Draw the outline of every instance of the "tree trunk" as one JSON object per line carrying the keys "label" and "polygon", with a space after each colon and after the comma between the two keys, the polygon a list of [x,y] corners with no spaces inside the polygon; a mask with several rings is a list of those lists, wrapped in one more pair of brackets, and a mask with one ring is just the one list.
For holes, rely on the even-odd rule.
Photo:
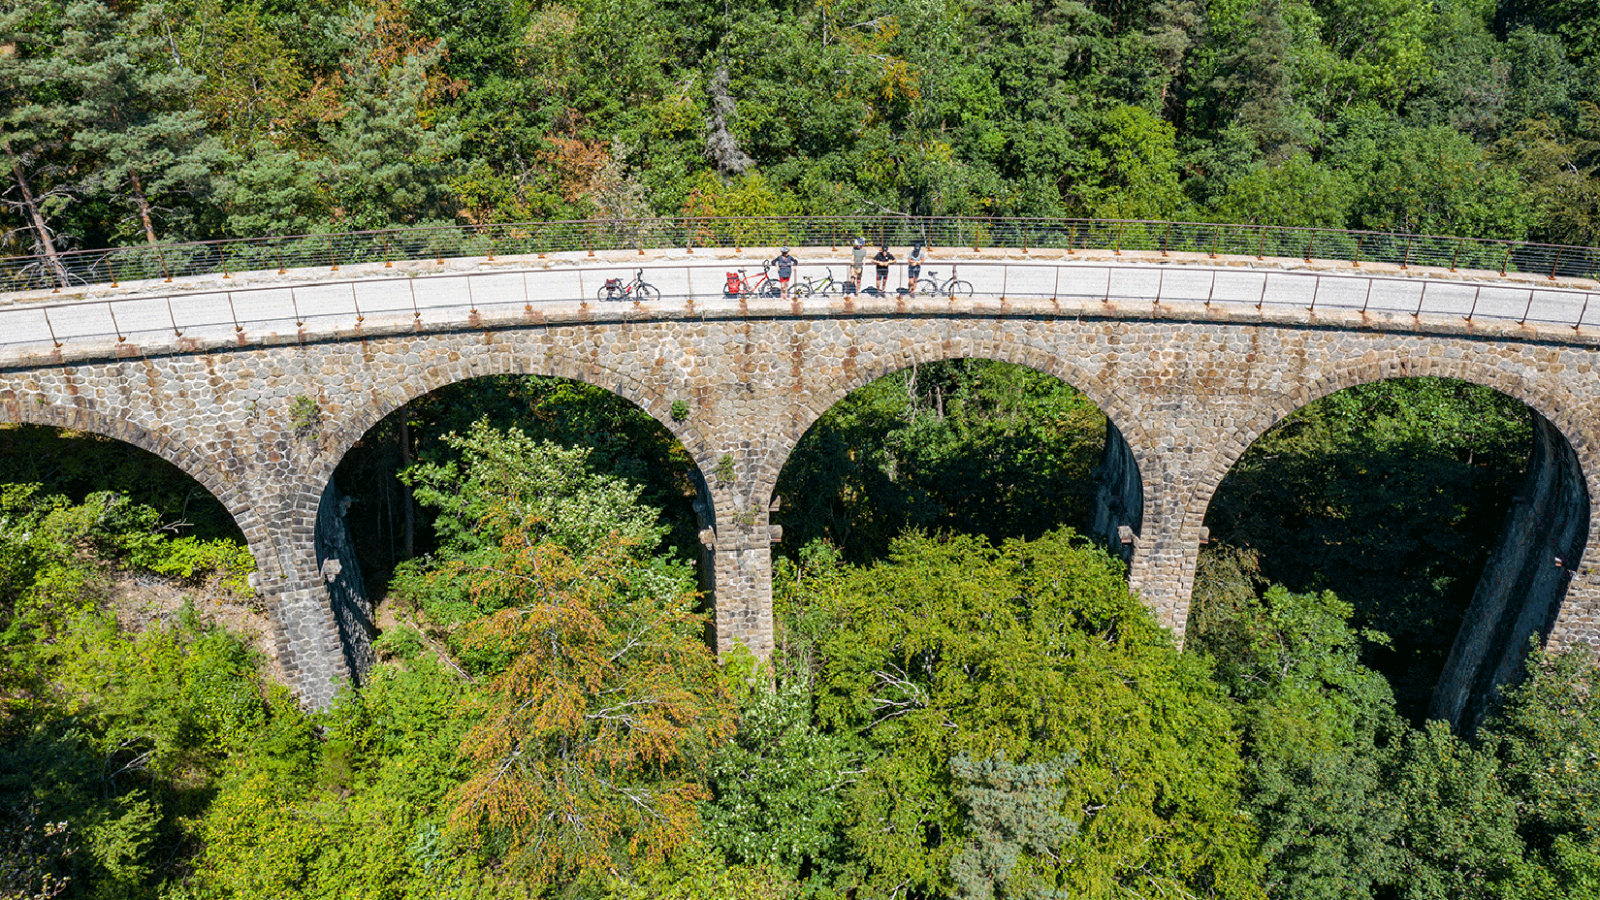
{"label": "tree trunk", "polygon": [[136,172],[130,171],[129,176],[133,199],[137,207],[146,235],[149,244],[155,245],[157,241],[150,212],[150,206],[142,190],[142,185]]}
{"label": "tree trunk", "polygon": [[36,233],[43,255],[47,258],[60,287],[68,287],[68,276],[64,265],[60,260],[49,231],[27,179],[21,163],[8,141],[0,141],[0,147],[3,147],[10,162],[13,174],[19,187],[31,223]]}

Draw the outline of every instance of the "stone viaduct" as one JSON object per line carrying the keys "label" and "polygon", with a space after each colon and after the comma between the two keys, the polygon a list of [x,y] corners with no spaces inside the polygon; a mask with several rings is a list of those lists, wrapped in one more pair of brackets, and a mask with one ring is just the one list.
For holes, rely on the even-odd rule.
{"label": "stone viaduct", "polygon": [[[1600,334],[1570,327],[1290,307],[980,295],[965,301],[923,297],[602,304],[560,299],[489,316],[462,296],[433,298],[458,307],[452,317],[425,324],[409,315],[310,329],[248,329],[214,340],[190,335],[73,342],[49,352],[0,350],[0,420],[67,427],[130,442],[176,464],[214,493],[234,516],[259,564],[258,585],[272,612],[279,665],[308,705],[328,704],[342,679],[358,677],[370,653],[368,609],[315,538],[342,528],[328,487],[342,456],[371,426],[412,399],[457,381],[507,372],[564,376],[615,391],[655,417],[690,450],[703,475],[704,532],[719,649],[743,642],[761,653],[772,646],[770,506],[780,469],[809,425],[851,390],[913,363],[964,357],[1006,360],[1050,373],[1086,393],[1110,418],[1095,529],[1129,560],[1131,586],[1181,641],[1207,506],[1229,468],[1260,433],[1302,405],[1352,385],[1400,376],[1444,376],[1487,385],[1531,406],[1538,426],[1527,485],[1517,499],[1457,641],[1436,708],[1453,719],[1483,690],[1514,675],[1530,633],[1557,647],[1600,644],[1600,532],[1590,518],[1590,498],[1600,491]],[[1115,265],[1149,269],[1200,261],[1121,258]],[[1375,269],[1342,263],[1329,276],[1361,282]],[[413,280],[417,290],[461,291],[459,282]],[[173,289],[163,285],[123,285],[124,296]],[[534,265],[505,259],[459,263],[467,267]],[[403,269],[343,273],[341,277],[396,277]],[[1502,283],[1506,276],[1481,273],[1452,278]],[[690,411],[680,422],[670,412],[678,400]],[[633,256],[602,259],[614,271]]]}

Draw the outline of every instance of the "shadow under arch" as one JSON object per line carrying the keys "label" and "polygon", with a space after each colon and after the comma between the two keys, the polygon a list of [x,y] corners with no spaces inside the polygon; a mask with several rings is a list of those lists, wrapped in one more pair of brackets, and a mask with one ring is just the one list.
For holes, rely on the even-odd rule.
{"label": "shadow under arch", "polygon": [[962,360],[971,360],[1010,364],[1046,375],[1083,395],[1105,418],[1104,442],[1099,463],[1088,472],[1095,487],[1085,531],[1129,564],[1133,564],[1138,537],[1155,500],[1147,493],[1140,467],[1154,465],[1150,438],[1127,403],[1110,382],[1064,358],[1025,346],[1008,346],[1000,353],[953,346],[941,340],[899,347],[854,370],[851,378],[834,384],[830,392],[813,396],[796,405],[787,427],[768,444],[768,455],[758,469],[754,496],[776,501],[780,476],[806,435],[821,421],[824,415],[851,394],[887,376],[925,365]]}
{"label": "shadow under arch", "polygon": [[[552,366],[539,372],[518,364],[507,353],[498,363],[453,378],[424,373],[366,407],[322,442],[319,474],[303,493],[302,502],[316,489],[315,566],[327,587],[351,668],[358,678],[375,662],[369,641],[376,633],[373,598],[364,577],[391,570],[397,557],[374,566],[371,529],[377,519],[372,513],[351,515],[352,496],[359,495],[366,506],[374,494],[373,478],[394,480],[417,440],[431,445],[449,431],[464,432],[474,421],[487,416],[496,427],[518,426],[532,437],[552,439],[561,444],[602,449],[575,431],[560,435],[564,425],[581,429],[582,411],[597,412],[601,428],[588,430],[587,436],[610,436],[609,451],[592,459],[631,460],[633,472],[619,472],[647,489],[642,501],[663,508],[675,544],[696,561],[701,587],[711,593],[711,562],[696,535],[712,520],[712,501],[700,464],[683,439],[694,433],[670,416],[670,403],[641,404],[603,370],[593,366]],[[551,409],[580,413],[570,418],[548,416]],[[407,491],[400,490],[402,508],[413,509]],[[658,470],[649,460],[671,463],[670,470]],[[427,535],[426,516],[419,519],[418,534]],[[346,466],[353,461],[365,466],[363,474]],[[419,411],[431,428],[410,418]],[[374,457],[390,456],[382,465],[370,465]],[[551,429],[540,428],[539,417],[552,424]],[[607,419],[619,429],[603,428]]]}
{"label": "shadow under arch", "polygon": [[1224,477],[1262,434],[1297,410],[1352,387],[1397,379],[1427,378],[1448,379],[1488,388],[1524,405],[1531,416],[1532,438],[1526,473],[1502,521],[1429,704],[1427,715],[1465,731],[1473,730],[1491,705],[1497,689],[1519,677],[1528,651],[1527,638],[1536,635],[1543,644],[1552,632],[1592,531],[1589,473],[1600,471],[1594,451],[1586,442],[1573,443],[1567,436],[1588,433],[1569,411],[1583,407],[1568,395],[1540,389],[1513,373],[1467,359],[1395,359],[1358,361],[1330,371],[1297,390],[1274,398],[1224,442],[1202,483],[1216,486],[1195,494],[1184,525],[1200,526]]}

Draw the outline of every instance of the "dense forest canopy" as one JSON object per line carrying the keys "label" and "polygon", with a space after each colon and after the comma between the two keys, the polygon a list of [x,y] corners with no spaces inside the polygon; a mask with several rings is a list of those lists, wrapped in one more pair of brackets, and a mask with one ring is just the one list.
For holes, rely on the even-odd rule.
{"label": "dense forest canopy", "polygon": [[[1531,412],[1495,391],[1438,379],[1395,380],[1344,391],[1294,413],[1250,447],[1213,499],[1184,652],[1129,591],[1125,565],[1082,536],[1107,420],[1082,394],[1037,371],[983,360],[951,360],[896,372],[850,395],[812,425],[781,474],[773,658],[712,654],[706,596],[696,592],[694,498],[704,487],[689,454],[651,416],[599,388],[549,377],[485,377],[417,398],[368,432],[335,473],[376,607],[378,665],[329,710],[306,712],[275,678],[250,555],[222,506],[180,471],[106,439],[36,427],[0,427],[0,898],[899,900],[1170,897],[1395,900],[1600,898],[1600,670],[1590,656],[1536,654],[1473,734],[1422,721],[1424,706],[1529,452]],[[0,254],[431,223],[489,223],[586,216],[906,213],[1178,218],[1595,243],[1600,131],[1600,6],[1591,0],[817,0],[811,3],[543,0],[0,0]]]}
{"label": "dense forest canopy", "polygon": [[5,253],[24,254],[129,243],[373,228],[422,223],[487,223],[588,216],[912,213],[1186,219],[1338,227],[1594,244],[1600,131],[1600,18],[1588,0],[1536,3],[1513,0],[843,0],[719,3],[702,0],[581,0],[462,4],[439,0],[48,0],[0,3],[0,140]]}

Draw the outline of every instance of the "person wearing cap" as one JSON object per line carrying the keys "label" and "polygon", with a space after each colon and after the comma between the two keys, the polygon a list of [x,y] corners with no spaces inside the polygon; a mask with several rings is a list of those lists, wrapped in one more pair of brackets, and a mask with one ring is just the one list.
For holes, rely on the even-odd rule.
{"label": "person wearing cap", "polygon": [[886,241],[881,246],[879,251],[872,258],[875,265],[876,272],[877,292],[880,296],[884,294],[890,266],[896,259],[889,249]]}
{"label": "person wearing cap", "polygon": [[867,258],[868,252],[865,242],[864,237],[858,236],[854,239],[851,259],[849,281],[849,293],[853,295],[861,289],[861,281],[864,269],[864,263]]}
{"label": "person wearing cap", "polygon": [[923,262],[926,258],[925,245],[919,240],[913,243],[907,259],[908,295],[915,295]]}
{"label": "person wearing cap", "polygon": [[778,256],[772,260],[771,264],[777,268],[778,279],[782,298],[786,300],[789,298],[789,290],[791,278],[797,265],[795,258],[790,253],[790,247],[784,246]]}

